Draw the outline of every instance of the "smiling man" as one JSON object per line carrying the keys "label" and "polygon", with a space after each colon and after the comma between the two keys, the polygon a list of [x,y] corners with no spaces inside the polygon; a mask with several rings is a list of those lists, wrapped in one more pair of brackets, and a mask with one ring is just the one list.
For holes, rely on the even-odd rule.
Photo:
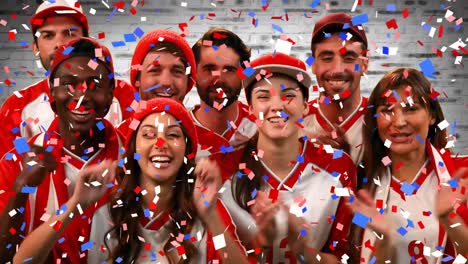
{"label": "smiling man", "polygon": [[330,145],[335,148],[343,149],[349,153],[355,163],[359,162],[362,158],[361,146],[362,142],[362,121],[364,112],[367,106],[367,98],[361,96],[360,82],[362,77],[368,70],[367,43],[367,38],[364,30],[353,24],[350,16],[344,13],[336,13],[325,16],[316,22],[312,35],[311,48],[315,60],[311,67],[320,88],[320,96],[309,103],[309,113],[304,119],[303,124],[308,132],[308,137],[316,139],[318,143]]}

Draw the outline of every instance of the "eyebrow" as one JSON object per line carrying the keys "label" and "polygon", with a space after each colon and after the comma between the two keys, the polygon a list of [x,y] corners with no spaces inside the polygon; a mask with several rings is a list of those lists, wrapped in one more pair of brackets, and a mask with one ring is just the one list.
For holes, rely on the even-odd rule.
{"label": "eyebrow", "polygon": [[361,55],[356,52],[352,50],[348,50],[341,56],[347,56],[352,55],[356,57],[360,56],[358,55]]}
{"label": "eyebrow", "polygon": [[[181,128],[181,126],[177,124],[172,124],[174,125],[170,125],[165,128],[169,129],[176,128]],[[142,129],[147,127],[150,128],[157,128],[153,125],[149,124],[146,124],[142,125],[141,129],[142,127]]]}

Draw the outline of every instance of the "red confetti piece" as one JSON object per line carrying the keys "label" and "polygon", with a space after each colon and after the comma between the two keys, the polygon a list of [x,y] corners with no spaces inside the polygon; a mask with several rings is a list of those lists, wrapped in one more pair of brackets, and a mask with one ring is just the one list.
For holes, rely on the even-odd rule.
{"label": "red confetti piece", "polygon": [[372,246],[370,240],[367,240],[365,243],[365,247],[368,248],[373,252],[377,251],[376,250],[375,247]]}
{"label": "red confetti piece", "polygon": [[159,137],[157,138],[157,142],[155,143],[156,147],[161,148],[162,148],[165,143],[165,140]]}
{"label": "red confetti piece", "polygon": [[268,198],[272,200],[273,204],[278,198],[279,192],[277,189],[271,189],[269,193],[269,197]]}
{"label": "red confetti piece", "polygon": [[378,199],[377,201],[376,199],[376,208],[383,208],[383,200],[382,199]]}
{"label": "red confetti piece", "polygon": [[60,221],[58,221],[53,225],[53,229],[57,231],[61,228],[62,224],[62,222]]}
{"label": "red confetti piece", "polygon": [[439,31],[438,38],[442,38],[444,32],[444,28],[443,25],[440,25],[439,27]]}
{"label": "red confetti piece", "polygon": [[98,35],[98,39],[104,39],[105,37],[105,33],[103,32],[99,32]]}
{"label": "red confetti piece", "polygon": [[398,29],[398,27],[397,23],[395,19],[392,19],[386,22],[386,24],[388,29]]}
{"label": "red confetti piece", "polygon": [[424,46],[423,41],[422,43],[419,39],[417,42],[420,46]]}
{"label": "red confetti piece", "polygon": [[348,90],[346,90],[342,92],[340,96],[343,100],[344,99],[348,98],[351,94],[352,93]]}
{"label": "red confetti piece", "polygon": [[12,226],[9,230],[9,232],[11,235],[15,235],[17,231],[16,232],[16,228],[15,230]]}
{"label": "red confetti piece", "polygon": [[443,57],[443,54],[441,50],[439,49],[437,49],[437,54],[439,57]]}
{"label": "red confetti piece", "polygon": [[216,39],[224,39],[228,37],[227,35],[215,32],[213,35],[213,38]]}
{"label": "red confetti piece", "polygon": [[468,54],[468,50],[461,46],[457,47],[466,54]]}
{"label": "red confetti piece", "polygon": [[297,121],[295,123],[298,127],[303,128],[304,128],[304,125],[301,125],[303,124]]}
{"label": "red confetti piece", "polygon": [[409,13],[408,8],[405,8],[402,12],[403,19],[404,17],[406,19],[409,15]]}
{"label": "red confetti piece", "polygon": [[144,250],[146,250],[147,251],[151,249],[151,244],[149,243],[145,243]]}
{"label": "red confetti piece", "polygon": [[401,167],[404,163],[402,161],[398,162],[395,166],[395,168],[397,171],[400,167],[401,169]]}
{"label": "red confetti piece", "polygon": [[135,194],[136,194],[140,193],[141,189],[140,185],[139,187],[138,185],[134,190]]}
{"label": "red confetti piece", "polygon": [[344,47],[342,47],[339,51],[340,55],[344,55],[346,53],[347,49]]}
{"label": "red confetti piece", "polygon": [[208,13],[208,16],[212,17],[216,17],[216,14],[214,13]]}
{"label": "red confetti piece", "polygon": [[423,211],[423,216],[430,216],[431,214],[431,212],[429,211]]}
{"label": "red confetti piece", "polygon": [[423,223],[421,222],[423,221],[418,221],[418,223],[417,223],[420,228],[420,229],[424,229],[425,227]]}
{"label": "red confetti piece", "polygon": [[17,14],[12,14],[9,16],[13,19],[16,19],[17,18]]}
{"label": "red confetti piece", "polygon": [[430,94],[430,98],[433,99],[437,98],[437,97],[441,94],[436,91],[434,91]]}
{"label": "red confetti piece", "polygon": [[16,35],[13,31],[9,31],[8,34],[10,42],[11,41],[15,41],[16,39]]}
{"label": "red confetti piece", "polygon": [[119,9],[123,9],[125,5],[125,2],[123,1],[119,1],[121,2],[114,3],[113,6],[118,8]]}
{"label": "red confetti piece", "polygon": [[393,205],[391,208],[391,212],[394,213],[398,212],[397,211],[397,206]]}
{"label": "red confetti piece", "polygon": [[135,8],[131,8],[130,11],[131,14],[134,15],[137,13],[136,9]]}
{"label": "red confetti piece", "polygon": [[6,85],[10,87],[12,83],[11,82],[9,79],[5,79],[4,82]]}
{"label": "red confetti piece", "polygon": [[192,20],[196,17],[195,16],[191,16],[189,20],[189,22],[192,21],[194,21]]}

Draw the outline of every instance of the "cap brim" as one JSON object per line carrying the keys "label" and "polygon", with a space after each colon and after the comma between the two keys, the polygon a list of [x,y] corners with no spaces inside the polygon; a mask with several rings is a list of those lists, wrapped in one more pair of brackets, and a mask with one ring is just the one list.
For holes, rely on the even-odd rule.
{"label": "cap brim", "polygon": [[[267,64],[255,67],[255,71],[251,76],[247,77],[243,80],[243,84],[244,88],[246,88],[254,82],[257,81],[256,78],[257,74],[263,69],[268,69],[270,72],[275,73],[279,73],[284,74],[301,83],[306,87],[309,89],[312,83],[312,81],[310,75],[305,71],[304,70],[293,67],[287,65],[277,64]],[[301,73],[303,77],[302,81],[297,80],[297,76],[300,72]]]}

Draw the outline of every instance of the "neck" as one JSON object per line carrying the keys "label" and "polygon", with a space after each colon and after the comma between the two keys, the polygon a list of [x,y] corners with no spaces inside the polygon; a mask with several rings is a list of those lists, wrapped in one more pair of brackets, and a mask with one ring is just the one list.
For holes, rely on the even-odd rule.
{"label": "neck", "polygon": [[[329,104],[321,103],[319,105],[320,109],[327,119],[333,124],[340,124],[349,117],[360,104],[361,100],[361,96],[359,92],[355,91],[352,95],[345,100],[339,101],[333,101]],[[324,96],[323,94],[320,96]]]}
{"label": "neck", "polygon": [[[226,130],[228,126],[227,125],[229,121],[235,122],[238,115],[238,102],[233,103],[227,107],[220,110],[220,111],[206,104],[205,102],[201,101],[200,106],[194,113],[196,118],[202,125],[218,134],[222,134]],[[207,107],[209,110],[207,113],[205,110]]]}
{"label": "neck", "polygon": [[88,131],[86,134],[81,133],[78,135],[67,127],[67,124],[62,124],[60,121],[59,128],[59,132],[63,141],[63,147],[67,149],[74,154],[80,157],[84,155],[91,157],[100,149],[99,144],[104,142],[105,135],[104,130],[100,131],[93,128],[91,136]]}
{"label": "neck", "polygon": [[263,150],[264,154],[262,160],[268,167],[269,169],[282,179],[286,177],[289,173],[293,165],[292,165],[291,161],[295,161],[298,154],[302,153],[302,145],[300,141],[296,138],[292,137],[281,140],[274,140],[264,137],[260,135],[258,140],[257,149],[259,150]]}
{"label": "neck", "polygon": [[417,153],[413,152],[407,155],[392,155],[391,152],[389,156],[392,161],[391,167],[393,176],[394,176],[401,181],[412,182],[418,172],[423,165],[427,158],[425,151],[422,153],[418,151]]}
{"label": "neck", "polygon": [[[156,208],[152,211],[155,216],[163,212],[168,212],[172,209],[174,201],[173,202],[174,194],[173,196],[174,190],[174,186],[175,182],[173,183],[164,183],[160,185],[160,192],[158,196],[159,198],[156,204]],[[142,179],[141,183],[141,187],[149,193],[143,196],[142,200],[144,208],[152,208],[152,204],[156,195],[155,187],[159,185],[153,182],[155,181],[148,181],[142,180],[149,177],[141,175]]]}

